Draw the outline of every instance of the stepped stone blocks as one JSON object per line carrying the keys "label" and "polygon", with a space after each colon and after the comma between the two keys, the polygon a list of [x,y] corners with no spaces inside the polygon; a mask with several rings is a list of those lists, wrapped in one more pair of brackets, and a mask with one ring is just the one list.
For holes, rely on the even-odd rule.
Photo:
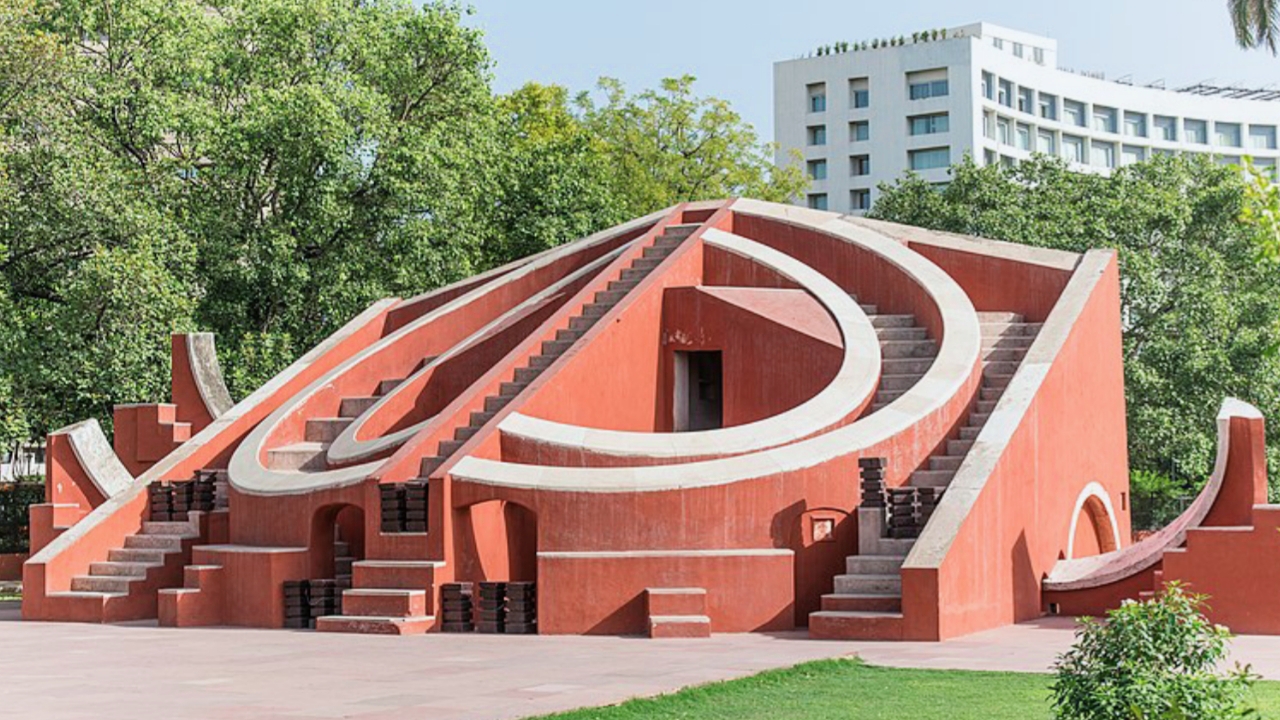
{"label": "stepped stone blocks", "polygon": [[[816,637],[939,640],[1040,616],[1088,594],[1053,579],[1068,577],[1074,562],[1130,551],[1119,279],[1115,253],[1095,250],[1081,255],[963,237],[747,199],[681,204],[410,299],[384,299],[352,320],[255,393],[233,405],[222,387],[210,337],[175,336],[173,404],[121,407],[114,451],[86,427],[63,432],[50,440],[49,504],[32,510],[39,551],[24,566],[25,618],[106,621],[120,617],[154,617],[167,627],[210,625],[407,635],[426,631],[705,637],[717,633],[808,629]],[[1175,531],[1189,539],[1146,555],[1135,573],[1114,579],[1135,593],[1152,590],[1156,570],[1145,558],[1182,548],[1187,558],[1216,557],[1217,536],[1191,530],[1213,526],[1266,527],[1270,516],[1257,502],[1230,502],[1233,511],[1212,509]],[[1198,584],[1222,584],[1168,560]],[[167,523],[195,522],[189,537]]]}

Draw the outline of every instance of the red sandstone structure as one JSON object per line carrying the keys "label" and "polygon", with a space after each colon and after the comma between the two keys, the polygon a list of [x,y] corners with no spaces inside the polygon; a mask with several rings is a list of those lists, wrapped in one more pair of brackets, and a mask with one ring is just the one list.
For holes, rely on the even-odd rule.
{"label": "red sandstone structure", "polygon": [[1236,403],[1224,406],[1222,458],[1203,498],[1167,532],[1131,547],[1118,269],[1114,252],[1066,253],[949,235],[793,207],[739,199],[674,207],[418,297],[377,302],[253,394],[234,405],[223,386],[209,335],[175,336],[172,404],[118,407],[113,449],[94,422],[72,426],[49,436],[48,503],[32,508],[33,555],[24,567],[26,619],[101,622],[157,617],[162,625],[312,626],[321,631],[407,633],[441,630],[505,627],[549,633],[645,633],[657,637],[807,628],[817,637],[939,640],[1057,612],[1093,612],[1154,589],[1161,576],[1187,578],[1244,630],[1280,632],[1280,616],[1252,615],[1250,600],[1276,591],[1280,578],[1258,573],[1242,588],[1234,548],[1276,554],[1280,513],[1266,507],[1260,417]]}

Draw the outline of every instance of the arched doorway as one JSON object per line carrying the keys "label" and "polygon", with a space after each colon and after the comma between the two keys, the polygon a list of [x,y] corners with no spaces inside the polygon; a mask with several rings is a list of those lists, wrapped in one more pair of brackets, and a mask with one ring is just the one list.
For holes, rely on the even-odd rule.
{"label": "arched doorway", "polygon": [[532,510],[514,502],[499,500],[491,500],[469,506],[463,510],[458,519],[459,539],[459,568],[462,578],[474,581],[537,581],[537,517]]}
{"label": "arched doorway", "polygon": [[348,504],[335,504],[321,507],[313,515],[309,548],[311,578],[322,578],[350,579],[352,562],[364,559],[364,512],[359,506]]}

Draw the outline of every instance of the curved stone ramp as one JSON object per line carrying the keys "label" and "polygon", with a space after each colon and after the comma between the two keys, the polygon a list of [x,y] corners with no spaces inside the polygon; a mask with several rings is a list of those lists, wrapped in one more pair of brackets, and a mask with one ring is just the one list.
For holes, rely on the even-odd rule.
{"label": "curved stone ramp", "polygon": [[809,468],[841,458],[853,457],[913,428],[923,420],[947,411],[947,407],[964,388],[975,384],[981,350],[981,333],[975,309],[962,288],[935,264],[891,238],[848,222],[833,213],[739,200],[732,210],[774,218],[806,227],[877,254],[900,269],[923,289],[937,310],[944,330],[936,360],[918,383],[886,407],[849,424],[791,444],[738,455],[676,464],[623,467],[553,467],[518,464],[468,456],[459,460],[449,471],[453,478],[482,485],[564,492],[651,492],[726,485]]}
{"label": "curved stone ramp", "polygon": [[833,318],[843,340],[844,354],[840,369],[825,388],[804,403],[771,417],[743,425],[693,432],[643,432],[611,430],[576,426],[512,412],[499,426],[501,432],[535,444],[559,446],[615,458],[688,458],[700,456],[730,456],[790,443],[834,427],[868,406],[877,389],[881,361],[879,340],[870,320],[850,295],[816,270],[776,250],[725,231],[709,228],[702,235],[705,246],[720,249],[761,265],[790,280],[814,297]]}
{"label": "curved stone ramp", "polygon": [[616,259],[624,248],[619,248],[586,265],[498,317],[453,347],[438,356],[382,397],[339,434],[327,451],[327,460],[335,466],[368,460],[398,447],[433,421],[435,415],[397,430],[369,439],[360,439],[368,422],[403,395],[422,392],[436,369],[448,361],[480,344],[506,327],[528,316],[568,293],[572,286],[590,278]]}
{"label": "curved stone ramp", "polygon": [[232,400],[232,396],[223,377],[223,370],[218,360],[218,349],[214,344],[214,333],[183,333],[178,337],[182,338],[186,363],[186,371],[210,419],[215,420],[226,414],[237,403]]}
{"label": "curved stone ramp", "polygon": [[[133,484],[134,478],[118,457],[96,419],[88,419],[54,431],[49,435],[50,453],[56,452],[60,443],[65,442],[72,452],[78,470],[104,501],[122,493]],[[66,482],[78,482],[82,479],[74,473],[65,473],[66,468],[61,468],[62,463],[56,463],[50,478],[55,485],[65,480],[59,476],[64,474]],[[55,487],[53,493],[55,497],[60,494],[61,488]]]}
{"label": "curved stone ramp", "polygon": [[[1227,483],[1227,471],[1231,457],[1232,419],[1261,420],[1263,416],[1257,408],[1240,400],[1228,398],[1222,404],[1216,418],[1218,440],[1214,470],[1201,492],[1186,510],[1169,525],[1141,541],[1119,550],[1089,557],[1059,561],[1042,584],[1044,591],[1054,593],[1072,593],[1097,590],[1106,586],[1119,584],[1147,573],[1160,563],[1165,552],[1181,547],[1186,541],[1187,530],[1203,526],[1220,499]],[[1143,584],[1147,590],[1151,590],[1149,577]]]}
{"label": "curved stone ramp", "polygon": [[[654,222],[651,215],[559,247],[529,263],[496,277],[492,282],[480,285],[430,310],[352,356],[279,407],[251,432],[237,448],[227,467],[230,484],[242,493],[266,496],[306,493],[320,489],[349,486],[361,482],[384,461],[378,460],[318,471],[275,470],[266,466],[265,457],[269,445],[286,419],[302,411],[311,398],[329,389],[344,375],[371,362],[377,356],[417,333],[428,331],[432,323],[450,313],[464,308],[488,294],[586,250],[614,241]],[[634,240],[626,240],[622,246],[628,246]]]}

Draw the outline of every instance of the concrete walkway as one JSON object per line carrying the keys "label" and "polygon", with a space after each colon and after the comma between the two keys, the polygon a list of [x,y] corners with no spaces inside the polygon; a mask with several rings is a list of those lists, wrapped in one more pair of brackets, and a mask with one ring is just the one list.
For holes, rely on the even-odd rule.
{"label": "concrete walkway", "polygon": [[[48,720],[214,720],[354,718],[365,720],[424,720],[517,718],[579,707],[613,704],[631,697],[671,692],[684,686],[744,676],[815,659],[858,654],[871,664],[923,668],[1044,671],[1073,638],[1071,621],[1052,619],[993,631],[942,644],[811,641],[802,632],[767,635],[718,635],[709,640],[652,640],[610,637],[445,635],[403,638],[237,629],[171,630],[144,623],[109,626],[19,622],[16,603],[0,603],[0,705],[14,717]],[[1271,679],[1280,679],[1280,638],[1238,638],[1237,656]]]}

